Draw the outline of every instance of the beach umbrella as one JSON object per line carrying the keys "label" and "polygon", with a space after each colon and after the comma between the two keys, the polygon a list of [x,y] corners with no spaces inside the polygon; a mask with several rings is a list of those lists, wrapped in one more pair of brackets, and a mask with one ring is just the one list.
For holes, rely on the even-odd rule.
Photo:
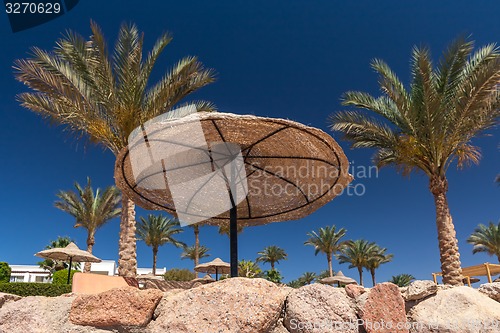
{"label": "beach umbrella", "polygon": [[231,276],[237,276],[238,257],[237,252],[237,225],[250,226],[303,218],[327,203],[344,190],[353,178],[348,172],[348,161],[340,146],[327,134],[321,130],[288,120],[224,113],[197,112],[176,120],[165,120],[161,116],[147,122],[132,132],[128,140],[128,145],[119,154],[115,167],[115,178],[118,187],[139,206],[149,210],[164,210],[179,218],[181,225],[200,223],[220,226],[228,223],[230,227],[230,250]]}
{"label": "beach umbrella", "polygon": [[197,265],[194,269],[197,273],[198,272],[210,274],[215,274],[216,276],[216,281],[218,281],[218,274],[229,274],[230,272],[230,264],[221,260],[220,258],[217,258],[213,260],[213,261],[202,264]]}
{"label": "beach umbrella", "polygon": [[347,277],[341,272],[343,271],[339,271],[337,274],[332,277],[327,277],[320,280],[319,282],[325,284],[333,284],[337,281],[339,288],[341,283],[344,284],[357,284],[356,280],[353,279],[349,277]]}
{"label": "beach umbrella", "polygon": [[82,250],[77,247],[77,245],[72,242],[64,248],[53,248],[41,251],[35,254],[35,256],[46,259],[65,261],[69,261],[69,264],[67,281],[68,285],[70,282],[70,277],[71,269],[73,261],[78,262],[101,262],[102,260],[94,256],[87,251]]}

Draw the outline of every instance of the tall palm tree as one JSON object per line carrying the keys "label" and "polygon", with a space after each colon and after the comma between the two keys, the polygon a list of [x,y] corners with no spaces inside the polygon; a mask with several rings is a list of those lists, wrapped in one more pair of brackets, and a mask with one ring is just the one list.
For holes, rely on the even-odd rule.
{"label": "tall palm tree", "polygon": [[349,268],[357,268],[359,275],[360,285],[363,286],[363,268],[367,267],[369,261],[372,256],[376,255],[376,251],[377,247],[375,243],[364,240],[356,240],[354,241],[350,240],[345,243],[345,245],[337,256],[340,264],[349,263]]}
{"label": "tall palm tree", "polygon": [[360,110],[339,112],[331,115],[331,130],[343,132],[354,148],[372,148],[376,150],[373,160],[380,167],[394,164],[404,175],[416,170],[422,170],[429,178],[429,188],[434,197],[441,266],[444,284],[463,285],[458,243],[447,200],[448,181],[446,175],[448,169],[455,160],[458,167],[480,162],[480,150],[471,143],[472,138],[497,124],[500,113],[497,102],[496,88],[500,80],[500,54],[495,45],[487,45],[474,52],[474,43],[460,38],[448,48],[438,65],[434,68],[429,50],[421,47],[414,47],[411,62],[411,90],[407,91],[403,84],[385,62],[377,59],[372,62],[372,67],[380,75],[379,84],[384,96],[376,98],[365,92],[351,91],[343,94],[343,104],[374,112],[375,117]]}
{"label": "tall palm tree", "polygon": [[[125,24],[121,26],[114,49],[110,55],[107,43],[99,26],[91,21],[92,34],[89,40],[73,32],[68,32],[66,36],[59,40],[53,51],[49,52],[36,48],[32,48],[32,57],[15,61],[15,77],[33,91],[20,94],[18,98],[22,106],[58,124],[62,125],[79,137],[84,137],[107,148],[116,156],[127,144],[128,137],[134,129],[148,120],[173,109],[188,95],[214,81],[214,72],[210,69],[206,69],[196,57],[186,57],[177,62],[157,83],[151,84],[149,79],[156,62],[162,52],[173,38],[167,33],[162,34],[146,57],[142,57],[144,37],[135,24]],[[126,195],[122,195],[122,209],[119,244],[119,275],[136,277],[135,205]],[[214,106],[206,102],[197,102],[197,111],[212,111]]]}
{"label": "tall palm tree", "polygon": [[146,219],[142,216],[137,226],[137,239],[145,242],[145,244],[151,247],[153,252],[153,263],[152,274],[156,276],[156,264],[159,247],[167,243],[170,243],[177,247],[187,247],[184,243],[176,240],[174,236],[182,232],[179,221],[175,219],[171,219],[161,215],[156,216],[152,214],[149,214]]}
{"label": "tall palm tree", "polygon": [[[200,248],[199,235],[199,231],[200,225],[198,224],[190,224],[192,225],[188,225],[193,228],[195,238],[194,253],[193,251],[194,257],[194,259],[193,257],[195,268],[199,263],[199,259],[203,257],[200,257]],[[196,276],[197,278],[198,276],[198,272],[195,272]]]}
{"label": "tall palm tree", "polygon": [[333,276],[332,261],[332,255],[338,252],[342,247],[344,243],[340,241],[346,235],[346,231],[343,227],[336,232],[336,227],[335,225],[331,226],[328,226],[324,228],[320,228],[318,234],[314,231],[307,234],[310,238],[303,245],[309,245],[314,246],[315,250],[315,255],[321,252],[326,254],[328,263],[328,267],[331,278]]}
{"label": "tall palm tree", "polygon": [[400,275],[393,276],[389,282],[393,283],[400,287],[405,287],[409,285],[412,281],[413,280],[415,280],[415,276],[414,278],[411,274],[398,274]]}
{"label": "tall palm tree", "polygon": [[474,245],[473,249],[473,253],[484,252],[492,256],[495,255],[500,263],[500,221],[497,226],[492,222],[487,226],[480,224],[478,226],[467,240],[467,242]]}
{"label": "tall palm tree", "polygon": [[370,272],[372,279],[372,283],[374,287],[376,284],[375,274],[377,269],[379,268],[381,264],[387,263],[391,261],[395,255],[391,254],[386,254],[387,249],[376,246],[373,253],[369,255],[368,261],[366,267]]}
{"label": "tall palm tree", "polygon": [[190,246],[185,248],[183,252],[181,254],[181,259],[188,259],[193,260],[195,268],[198,264],[198,260],[202,258],[208,257],[210,256],[208,253],[209,249],[205,246],[198,246],[198,248],[195,247],[197,246]]}
{"label": "tall palm tree", "polygon": [[305,272],[300,276],[298,280],[304,284],[302,285],[307,285],[312,283],[318,278],[314,272]]}
{"label": "tall palm tree", "polygon": [[275,264],[280,262],[278,261],[283,260],[287,260],[287,254],[284,249],[281,248],[273,245],[274,246],[270,246],[266,247],[263,251],[258,252],[259,257],[258,255],[256,262],[270,263],[272,271],[273,270],[275,270]]}
{"label": "tall palm tree", "polygon": [[[60,200],[55,202],[54,206],[59,209],[68,213],[75,218],[75,228],[81,227],[87,230],[87,252],[92,253],[95,242],[95,234],[98,229],[114,218],[120,215],[121,210],[120,205],[121,198],[120,193],[115,186],[109,186],[102,193],[99,187],[95,192],[92,188],[90,179],[88,176],[86,185],[83,189],[76,181],[74,185],[76,191],[61,191],[56,195]],[[84,266],[84,272],[90,272],[91,263],[87,262]]]}

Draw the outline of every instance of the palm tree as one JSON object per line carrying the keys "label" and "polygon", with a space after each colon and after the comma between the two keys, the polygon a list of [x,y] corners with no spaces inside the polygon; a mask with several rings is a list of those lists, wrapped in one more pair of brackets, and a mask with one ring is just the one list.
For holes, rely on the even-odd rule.
{"label": "palm tree", "polygon": [[376,251],[377,247],[375,243],[364,240],[359,240],[353,241],[351,240],[346,242],[344,247],[341,250],[340,254],[337,255],[340,264],[349,263],[349,268],[357,268],[359,275],[360,285],[363,286],[363,268],[367,267],[371,257],[376,255]]}
{"label": "palm tree", "polygon": [[298,280],[304,284],[302,285],[307,285],[313,283],[317,278],[316,274],[313,272],[306,272],[301,275]]}
{"label": "palm tree", "polygon": [[175,219],[171,219],[161,215],[156,216],[150,213],[145,220],[142,216],[137,226],[137,239],[145,242],[148,246],[152,247],[153,255],[153,263],[152,274],[156,276],[156,267],[157,255],[159,247],[167,243],[170,243],[177,247],[187,247],[184,243],[176,240],[174,236],[182,232],[179,221]]}
{"label": "palm tree", "polygon": [[197,261],[202,258],[209,257],[210,255],[208,254],[209,248],[208,248],[204,246],[199,246],[198,249],[197,250],[196,246],[185,247],[184,251],[181,255],[181,259],[188,259],[193,260],[195,268],[198,264]]}
{"label": "palm tree", "polygon": [[[127,144],[128,137],[133,130],[148,120],[174,109],[186,96],[214,81],[214,72],[210,69],[205,69],[196,57],[184,57],[156,83],[152,85],[149,79],[157,59],[172,39],[168,33],[162,34],[146,57],[142,57],[144,37],[135,24],[124,24],[120,28],[114,50],[110,56],[105,38],[99,26],[91,21],[92,36],[87,40],[73,31],[58,41],[54,50],[49,52],[33,47],[31,58],[15,61],[15,77],[34,91],[19,94],[18,99],[22,106],[58,124],[64,125],[78,137],[84,137],[107,148],[116,156]],[[122,208],[119,244],[119,274],[123,276],[136,277],[136,272],[135,205],[126,195],[122,195]],[[212,111],[214,106],[206,102],[196,102],[197,111]]]}
{"label": "palm tree", "polygon": [[259,257],[258,255],[256,262],[270,263],[272,271],[273,270],[275,270],[275,263],[279,263],[280,260],[287,260],[287,253],[282,248],[272,245],[274,246],[270,246],[266,247],[263,251],[258,252]]}
{"label": "palm tree", "polygon": [[318,234],[314,231],[307,234],[310,238],[303,245],[310,245],[315,247],[315,256],[320,252],[325,253],[327,257],[329,273],[331,278],[333,276],[332,261],[332,255],[338,252],[342,247],[344,243],[340,242],[341,238],[345,236],[346,231],[343,227],[336,232],[336,227],[335,225],[331,226],[328,226],[324,228],[320,228]]}
{"label": "palm tree", "polygon": [[[67,191],[61,191],[56,195],[60,200],[55,202],[55,207],[72,215],[75,219],[75,228],[81,227],[87,230],[87,252],[92,253],[95,242],[95,234],[97,230],[112,219],[120,215],[120,203],[121,199],[120,194],[116,187],[112,186],[107,187],[102,193],[99,187],[95,192],[91,186],[91,180],[87,177],[87,184],[83,189],[76,181],[74,185],[76,192],[71,190]],[[84,268],[84,272],[90,273],[91,263],[85,263]]]}
{"label": "palm tree", "polygon": [[[192,225],[188,225],[193,228],[195,238],[194,253],[193,251],[194,257],[192,260],[194,260],[194,265],[195,267],[200,264],[199,263],[200,256],[200,252],[199,235],[199,231],[200,225],[198,224],[190,224]],[[196,276],[197,278],[198,276],[198,272],[195,272]]]}
{"label": "palm tree", "polygon": [[[229,222],[225,222],[227,223],[220,224],[218,228],[218,233],[221,235],[225,235],[229,237],[230,235],[230,226]],[[237,225],[237,234],[239,234],[243,232],[244,227],[241,225]]]}
{"label": "palm tree", "polygon": [[345,111],[336,113],[330,117],[332,130],[343,132],[354,148],[372,148],[376,150],[373,160],[378,167],[394,165],[405,175],[415,170],[422,170],[429,177],[429,188],[434,197],[441,266],[444,284],[463,285],[458,243],[447,200],[448,181],[446,175],[448,169],[455,160],[458,167],[480,162],[480,149],[471,144],[471,139],[496,125],[500,112],[497,102],[496,88],[500,80],[500,54],[495,45],[487,45],[473,53],[474,43],[460,38],[448,48],[437,67],[433,67],[430,52],[427,48],[414,47],[411,62],[411,91],[407,91],[403,84],[385,62],[377,59],[372,62],[372,66],[380,76],[379,83],[384,95],[376,99],[367,93],[355,91],[346,92],[343,97],[343,105],[352,106],[374,112],[378,116],[374,117],[362,111]]}
{"label": "palm tree", "polygon": [[375,272],[380,266],[382,264],[390,262],[393,259],[394,255],[392,254],[386,254],[387,249],[385,248],[381,248],[378,246],[376,246],[373,253],[369,255],[368,261],[366,267],[370,272],[372,279],[372,283],[374,287],[376,285]]}
{"label": "palm tree", "polygon": [[495,255],[500,263],[500,221],[497,226],[492,222],[487,226],[480,224],[478,226],[467,240],[467,242],[474,245],[473,250],[473,254],[480,252],[485,252],[491,256]]}
{"label": "palm tree", "polygon": [[262,275],[262,271],[258,265],[258,264],[250,260],[240,260],[238,264],[238,275],[241,277],[254,278],[261,277]]}
{"label": "palm tree", "polygon": [[393,276],[389,282],[393,283],[400,287],[404,287],[408,286],[411,282],[412,280],[416,280],[415,279],[412,275],[408,274],[398,274],[400,275]]}
{"label": "palm tree", "polygon": [[336,272],[332,271],[332,275],[330,275],[330,271],[328,270],[324,270],[322,271],[318,274],[316,279],[318,280],[322,280],[321,279],[335,275],[335,273]]}

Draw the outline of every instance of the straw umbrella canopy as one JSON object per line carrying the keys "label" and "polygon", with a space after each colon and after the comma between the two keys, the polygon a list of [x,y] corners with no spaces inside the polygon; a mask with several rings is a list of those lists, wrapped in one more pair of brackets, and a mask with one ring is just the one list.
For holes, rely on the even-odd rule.
{"label": "straw umbrella canopy", "polygon": [[67,282],[69,285],[70,279],[71,268],[73,261],[78,262],[101,262],[102,260],[98,258],[86,251],[79,249],[76,244],[72,242],[63,248],[53,248],[41,251],[35,254],[35,256],[46,259],[58,260],[63,261],[69,261],[68,275]]}
{"label": "straw umbrella canopy", "polygon": [[230,264],[221,260],[220,258],[217,258],[213,260],[213,261],[202,264],[197,265],[194,269],[197,273],[198,272],[210,274],[214,274],[215,272],[216,278],[216,282],[218,279],[218,274],[229,274],[231,270],[230,268],[231,268]]}
{"label": "straw umbrella canopy", "polygon": [[222,113],[211,113],[200,112],[175,120],[164,121],[160,118],[150,120],[131,134],[128,146],[120,152],[115,167],[115,175],[117,186],[138,205],[149,210],[164,210],[179,218],[182,224],[200,223],[219,226],[229,224],[230,232],[231,276],[237,276],[237,225],[250,226],[303,218],[327,203],[344,190],[352,179],[348,172],[348,161],[340,146],[326,132],[288,120]]}
{"label": "straw umbrella canopy", "polygon": [[319,282],[325,284],[334,284],[336,281],[340,287],[341,282],[343,284],[357,284],[356,280],[353,279],[345,276],[342,272],[343,271],[339,271],[335,276],[331,277],[327,277],[320,280]]}

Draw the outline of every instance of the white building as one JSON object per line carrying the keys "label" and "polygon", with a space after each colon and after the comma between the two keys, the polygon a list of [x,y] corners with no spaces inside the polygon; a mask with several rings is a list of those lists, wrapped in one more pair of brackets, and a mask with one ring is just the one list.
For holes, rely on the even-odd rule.
{"label": "white building", "polygon": [[[41,282],[39,283],[49,282],[49,271],[45,269],[41,268],[37,265],[9,265],[11,269],[11,275],[10,282]],[[118,269],[115,260],[103,260],[99,263],[91,263],[91,273],[113,276],[114,275],[118,275]],[[152,268],[137,268],[137,275],[152,274]],[[156,275],[159,276],[163,275],[166,271],[165,267],[156,269]],[[83,271],[83,262],[80,266],[80,271]]]}

